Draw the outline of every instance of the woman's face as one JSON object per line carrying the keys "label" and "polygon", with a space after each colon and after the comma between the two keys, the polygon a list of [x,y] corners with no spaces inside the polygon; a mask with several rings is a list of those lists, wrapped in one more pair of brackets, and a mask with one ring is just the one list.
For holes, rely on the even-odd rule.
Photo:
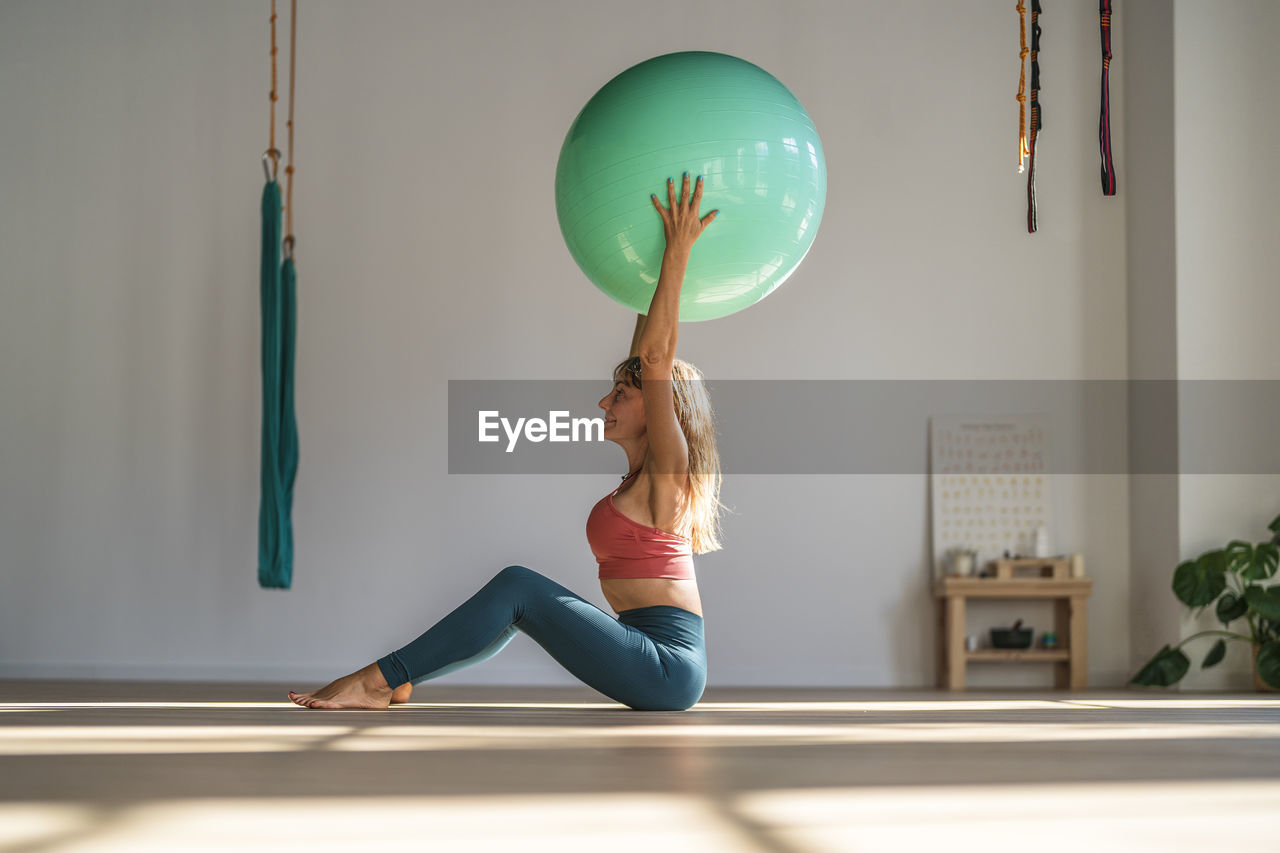
{"label": "woman's face", "polygon": [[619,381],[614,384],[613,389],[598,402],[598,406],[603,410],[605,418],[604,435],[606,439],[617,441],[621,439],[638,437],[644,434],[646,425],[642,390]]}

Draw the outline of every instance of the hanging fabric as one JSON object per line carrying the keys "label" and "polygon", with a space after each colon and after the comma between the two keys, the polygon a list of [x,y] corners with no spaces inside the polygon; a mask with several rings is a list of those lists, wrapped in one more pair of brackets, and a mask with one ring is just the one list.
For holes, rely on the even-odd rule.
{"label": "hanging fabric", "polygon": [[296,332],[296,271],[293,258],[294,238],[292,232],[291,205],[293,166],[293,120],[296,25],[296,0],[292,0],[288,164],[286,170],[288,181],[285,210],[285,239],[281,242],[281,195],[276,173],[280,154],[274,143],[276,87],[276,1],[271,0],[271,70],[269,150],[262,155],[266,184],[262,198],[262,248],[260,278],[262,333],[262,380],[261,483],[258,550],[258,576],[260,587],[289,589],[292,581],[293,545],[291,517],[292,497],[298,464],[298,443],[293,382]]}
{"label": "hanging fabric", "polygon": [[1104,196],[1115,196],[1117,187],[1111,146],[1110,131],[1109,80],[1109,68],[1112,57],[1111,42],[1111,27],[1112,7],[1111,0],[1100,0],[1099,11],[1102,61],[1101,84],[1101,101],[1099,125],[1099,140],[1101,160],[1101,181]]}
{"label": "hanging fabric", "polygon": [[1027,217],[1028,233],[1035,233],[1037,229],[1037,215],[1035,181],[1035,165],[1036,145],[1038,133],[1042,126],[1042,117],[1038,97],[1040,85],[1038,57],[1041,28],[1038,21],[1041,10],[1040,0],[1032,0],[1030,57],[1031,61],[1031,91],[1030,95],[1031,111],[1030,125],[1028,133],[1029,141],[1029,168],[1027,182],[1027,198],[1028,202]]}

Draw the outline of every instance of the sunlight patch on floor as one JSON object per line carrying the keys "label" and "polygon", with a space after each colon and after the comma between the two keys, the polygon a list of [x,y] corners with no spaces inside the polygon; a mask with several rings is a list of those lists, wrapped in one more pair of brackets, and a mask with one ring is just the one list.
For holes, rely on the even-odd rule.
{"label": "sunlight patch on floor", "polygon": [[914,745],[942,744],[1061,743],[1222,739],[1280,739],[1279,723],[1087,723],[878,723],[854,720],[843,724],[637,725],[588,726],[490,725],[304,726],[132,726],[16,726],[0,728],[0,756],[110,754],[118,755],[281,752],[320,750],[347,752],[494,750],[637,748],[667,747],[690,748],[881,744]]}
{"label": "sunlight patch on floor", "polygon": [[421,849],[467,851],[554,851],[599,849],[612,851],[742,851],[744,847],[740,832],[719,820],[710,806],[699,798],[656,794],[611,794],[377,798],[337,797],[249,799],[198,799],[148,802],[111,808],[49,804],[0,805],[0,847],[47,844],[57,850],[146,852],[155,851],[278,851],[286,849]]}
{"label": "sunlight patch on floor", "polygon": [[365,728],[330,741],[325,748],[338,751],[402,751],[406,750],[571,748],[586,749],[629,747],[719,747],[876,744],[922,745],[946,743],[994,744],[1003,743],[1054,743],[1151,740],[1280,739],[1280,722],[1263,724],[1206,723],[1154,724],[1150,723],[1094,724],[1032,723],[1004,724],[995,723],[879,724],[853,721],[842,725],[775,724],[769,725],[612,726],[607,728],[575,726],[404,726]]}
{"label": "sunlight patch on floor", "polygon": [[676,794],[599,794],[436,797],[327,797],[252,799],[186,799],[118,805],[32,803],[0,804],[0,847],[24,846],[74,851],[264,851],[304,845],[309,849],[411,847],[418,843],[442,850],[542,852],[593,849],[711,853],[757,849],[785,849],[799,853],[848,853],[885,850],[940,850],[989,853],[999,839],[1016,839],[1019,848],[1065,853],[1087,847],[1091,853],[1158,849],[1166,853],[1214,849],[1227,837],[1235,847],[1263,849],[1273,838],[1274,815],[1280,812],[1280,783],[1255,780],[1230,781],[1063,784],[1005,786],[897,786],[796,790],[765,790],[712,797]]}
{"label": "sunlight patch on floor", "polygon": [[13,726],[0,728],[0,756],[33,755],[118,755],[285,752],[314,749],[335,738],[349,735],[356,730],[348,726],[169,726],[165,725],[133,726]]}
{"label": "sunlight patch on floor", "polygon": [[1195,782],[1123,782],[996,786],[916,786],[751,792],[739,796],[741,810],[772,829],[778,840],[799,850],[837,853],[886,850],[945,850],[949,853],[989,853],[1013,839],[1019,849],[1068,853],[1131,853],[1138,850],[1197,851],[1220,848],[1225,838],[1244,847],[1273,844],[1275,815],[1280,813],[1280,782],[1253,780]]}
{"label": "sunlight patch on floor", "polygon": [[[1094,710],[1102,708],[1153,710],[1196,710],[1270,708],[1280,710],[1280,696],[1252,698],[1172,698],[1154,697],[1147,699],[1092,697],[1073,697],[1065,693],[1062,699],[948,699],[901,701],[890,700],[814,701],[699,702],[690,712],[893,712],[978,712],[1044,710]],[[227,710],[242,709],[316,712],[283,699],[275,702],[161,701],[105,702],[46,702],[0,703],[0,713],[48,710],[101,710],[206,709]],[[415,709],[582,710],[619,710],[627,706],[613,702],[416,702],[392,707],[391,714]]]}

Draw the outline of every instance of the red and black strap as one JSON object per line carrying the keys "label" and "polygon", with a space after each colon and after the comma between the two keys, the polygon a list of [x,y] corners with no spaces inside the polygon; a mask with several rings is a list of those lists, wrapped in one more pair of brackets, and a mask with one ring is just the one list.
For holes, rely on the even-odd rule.
{"label": "red and black strap", "polygon": [[1112,5],[1111,0],[1099,0],[1101,48],[1102,56],[1101,91],[1101,105],[1099,125],[1099,140],[1101,159],[1101,180],[1104,196],[1114,196],[1116,192],[1116,178],[1111,147],[1109,91],[1109,68],[1112,56],[1111,45],[1111,29]]}
{"label": "red and black strap", "polygon": [[1030,160],[1027,189],[1028,206],[1027,217],[1028,233],[1035,233],[1037,229],[1037,218],[1035,184],[1035,166],[1036,144],[1038,133],[1042,126],[1042,117],[1038,97],[1040,86],[1040,80],[1038,60],[1039,42],[1041,31],[1039,20],[1041,9],[1040,0],[1032,0],[1031,13],[1031,44],[1030,49],[1031,71],[1031,90],[1030,95],[1031,113],[1029,129],[1029,154]]}

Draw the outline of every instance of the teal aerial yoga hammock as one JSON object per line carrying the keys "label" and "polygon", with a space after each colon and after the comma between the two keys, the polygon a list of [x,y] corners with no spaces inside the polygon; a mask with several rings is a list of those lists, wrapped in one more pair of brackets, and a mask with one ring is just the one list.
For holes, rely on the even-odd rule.
{"label": "teal aerial yoga hammock", "polygon": [[[292,578],[293,546],[291,515],[293,489],[298,465],[298,438],[294,407],[294,371],[296,328],[296,271],[293,258],[294,239],[291,230],[291,209],[288,223],[289,233],[284,239],[285,257],[281,264],[281,192],[273,170],[280,153],[274,146],[275,57],[275,8],[272,0],[272,75],[271,146],[262,159],[267,182],[262,197],[262,249],[260,279],[262,330],[262,381],[261,482],[258,552],[258,579],[262,588],[290,588]],[[293,44],[291,38],[291,68],[288,175],[290,207],[292,183]],[[267,159],[272,158],[273,169],[267,169]]]}
{"label": "teal aerial yoga hammock", "polygon": [[262,394],[261,497],[259,520],[259,584],[267,588],[290,588],[293,556],[291,513],[293,487],[298,465],[298,441],[294,405],[293,374],[296,332],[296,274],[293,259],[287,256],[280,265],[280,187],[274,180],[267,184],[263,194],[263,246],[261,276],[262,347]]}

